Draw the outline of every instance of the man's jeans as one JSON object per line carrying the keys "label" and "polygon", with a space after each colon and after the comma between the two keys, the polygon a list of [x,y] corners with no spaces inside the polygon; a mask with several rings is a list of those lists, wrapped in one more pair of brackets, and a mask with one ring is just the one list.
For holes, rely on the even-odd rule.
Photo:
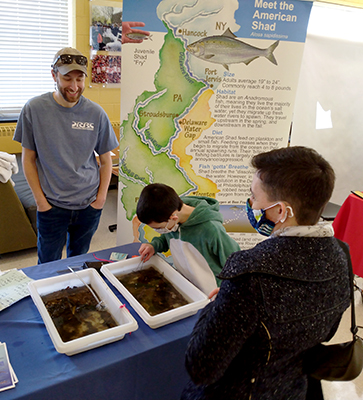
{"label": "man's jeans", "polygon": [[91,240],[93,235],[97,229],[102,211],[89,206],[85,209],[81,210],[69,210],[53,206],[51,209],[45,212],[37,212],[38,244],[38,264],[57,260],[62,258],[62,250],[67,241],[67,257],[77,256],[88,252]]}

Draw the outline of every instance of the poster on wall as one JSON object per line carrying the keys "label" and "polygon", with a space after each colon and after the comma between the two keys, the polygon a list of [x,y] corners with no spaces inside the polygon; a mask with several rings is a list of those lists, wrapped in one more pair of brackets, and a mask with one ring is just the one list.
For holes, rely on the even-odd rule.
{"label": "poster on wall", "polygon": [[118,223],[118,244],[134,241],[148,241],[156,234],[153,230],[139,223],[135,215],[138,197],[143,187],[150,183],[161,182],[173,187],[179,195],[195,195],[216,198],[220,203],[227,231],[245,249],[264,239],[250,227],[245,213],[245,203],[250,194],[250,185],[253,172],[250,166],[251,157],[257,153],[288,145],[293,108],[310,11],[312,3],[307,1],[217,0],[184,1],[170,0],[123,0],[123,21],[142,21],[150,35],[139,43],[124,43],[122,50],[121,111]]}
{"label": "poster on wall", "polygon": [[90,25],[91,67],[91,84],[100,84],[105,87],[120,87],[121,81],[121,40],[122,30],[121,26],[122,16],[122,9],[119,7],[114,7],[115,4],[119,5],[118,2],[106,1],[90,1],[90,16],[91,18]]}

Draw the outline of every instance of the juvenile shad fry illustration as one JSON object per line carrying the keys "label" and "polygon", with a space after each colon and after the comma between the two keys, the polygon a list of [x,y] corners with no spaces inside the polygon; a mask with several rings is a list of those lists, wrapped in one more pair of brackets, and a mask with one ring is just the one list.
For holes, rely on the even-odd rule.
{"label": "juvenile shad fry illustration", "polygon": [[252,46],[237,39],[235,35],[228,28],[222,35],[206,37],[187,46],[187,50],[194,56],[207,61],[223,65],[229,71],[229,64],[244,62],[247,65],[258,57],[264,57],[277,66],[277,62],[273,54],[273,52],[280,42],[278,40],[266,49],[262,49]]}
{"label": "juvenile shad fry illustration", "polygon": [[153,36],[151,35],[147,35],[142,33],[136,32],[131,32],[126,34],[127,37],[134,40],[150,40],[152,41],[151,37]]}

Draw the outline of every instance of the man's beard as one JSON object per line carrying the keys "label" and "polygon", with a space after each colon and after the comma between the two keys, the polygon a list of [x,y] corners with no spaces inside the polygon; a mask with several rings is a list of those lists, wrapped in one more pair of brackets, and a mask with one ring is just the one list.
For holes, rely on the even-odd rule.
{"label": "man's beard", "polygon": [[58,84],[57,83],[57,87],[59,92],[62,96],[64,100],[70,103],[74,103],[78,102],[78,101],[81,96],[83,92],[83,90],[79,89],[77,91],[77,95],[75,96],[70,96],[68,93],[69,91],[65,89],[60,88]]}

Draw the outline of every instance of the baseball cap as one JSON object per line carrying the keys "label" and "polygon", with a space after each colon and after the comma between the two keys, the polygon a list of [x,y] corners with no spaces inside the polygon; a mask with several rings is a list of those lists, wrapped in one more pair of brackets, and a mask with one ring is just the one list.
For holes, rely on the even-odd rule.
{"label": "baseball cap", "polygon": [[[78,70],[82,72],[87,76],[87,63],[88,65],[87,58],[81,52],[74,48],[68,47],[63,48],[56,53],[54,57],[52,67],[54,68],[56,67],[61,74],[64,75],[74,70]],[[69,56],[67,57],[60,57],[62,56]]]}

